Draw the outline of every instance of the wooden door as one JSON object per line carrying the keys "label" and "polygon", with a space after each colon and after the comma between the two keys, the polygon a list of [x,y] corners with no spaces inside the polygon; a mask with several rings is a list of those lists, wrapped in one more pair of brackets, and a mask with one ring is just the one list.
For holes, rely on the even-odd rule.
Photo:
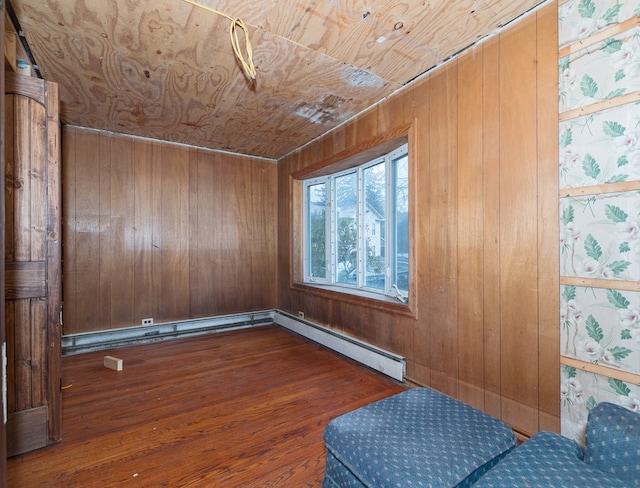
{"label": "wooden door", "polygon": [[5,310],[8,365],[7,370],[8,394],[7,450],[9,456],[39,448],[61,438],[61,398],[60,305],[61,301],[60,208],[58,90],[56,85],[39,79],[7,73],[5,91]]}
{"label": "wooden door", "polygon": [[[4,363],[6,355],[5,326],[5,314],[4,301],[0,299],[0,488],[6,488],[7,484],[6,474],[7,470],[6,462],[7,454],[6,431],[6,399],[5,395],[6,389],[6,377]],[[0,297],[4,295],[4,283],[5,279],[4,260],[4,231],[5,227],[4,214],[4,186],[0,185]],[[4,161],[4,144],[5,140],[4,133],[4,98],[0,96],[0,174],[4,173],[5,166]],[[5,52],[4,42],[4,20],[0,25],[0,52]],[[0,70],[0,93],[4,93],[4,70]],[[0,1],[0,14],[3,20],[5,16],[4,1]]]}

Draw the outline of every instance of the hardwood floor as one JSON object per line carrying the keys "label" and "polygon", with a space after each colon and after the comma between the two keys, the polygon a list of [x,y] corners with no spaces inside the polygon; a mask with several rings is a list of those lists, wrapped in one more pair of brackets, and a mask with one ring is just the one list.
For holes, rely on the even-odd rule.
{"label": "hardwood floor", "polygon": [[[63,439],[61,443],[8,460],[8,487],[105,487],[109,486],[232,487],[280,486],[285,487],[320,486],[325,465],[322,432],[328,421],[341,414],[403,390],[404,386],[276,326],[263,327],[63,358],[63,408]],[[124,367],[120,373],[103,367],[103,357],[109,354],[123,359]]]}

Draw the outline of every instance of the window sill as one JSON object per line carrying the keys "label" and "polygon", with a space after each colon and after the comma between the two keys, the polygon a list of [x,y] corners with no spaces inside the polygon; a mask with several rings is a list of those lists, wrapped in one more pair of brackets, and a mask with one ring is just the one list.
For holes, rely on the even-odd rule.
{"label": "window sill", "polygon": [[347,289],[339,286],[322,284],[315,284],[303,282],[293,282],[291,288],[295,290],[320,297],[366,307],[398,315],[416,318],[414,307],[409,303],[403,303],[392,297],[362,290],[353,289]]}

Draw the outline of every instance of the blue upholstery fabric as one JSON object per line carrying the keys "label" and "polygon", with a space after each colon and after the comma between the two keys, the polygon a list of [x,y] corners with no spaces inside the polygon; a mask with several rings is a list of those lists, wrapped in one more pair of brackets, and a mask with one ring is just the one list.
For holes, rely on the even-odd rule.
{"label": "blue upholstery fabric", "polygon": [[510,453],[480,479],[475,486],[479,488],[493,488],[516,487],[521,488],[534,487],[557,488],[612,488],[629,486],[624,482],[585,463],[582,459],[582,450],[578,444],[569,439],[554,433],[542,431],[535,435]]}
{"label": "blue upholstery fabric", "polygon": [[625,481],[633,486],[640,486],[640,415],[621,406],[606,402],[602,402],[592,409],[588,417],[585,448],[585,462],[598,469]]}
{"label": "blue upholstery fabric", "polygon": [[365,486],[341,463],[330,453],[327,453],[326,460],[326,468],[322,488],[361,488]]}
{"label": "blue upholstery fabric", "polygon": [[324,432],[324,440],[329,454],[327,468],[330,474],[324,487],[442,487],[469,486],[516,444],[515,435],[506,424],[478,410],[452,398],[427,388],[414,388],[348,413],[331,421]]}

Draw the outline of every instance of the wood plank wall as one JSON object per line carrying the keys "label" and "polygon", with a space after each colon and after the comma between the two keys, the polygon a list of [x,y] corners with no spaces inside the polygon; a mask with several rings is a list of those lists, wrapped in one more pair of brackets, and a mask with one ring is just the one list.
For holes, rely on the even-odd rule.
{"label": "wood plank wall", "polygon": [[[282,160],[279,165],[279,266],[278,308],[291,313],[304,312],[306,317],[406,356],[408,377],[420,384],[432,386],[504,420],[526,436],[542,429],[559,431],[559,288],[557,194],[557,7],[554,2],[521,19],[517,23],[436,70],[358,118]],[[332,156],[409,122],[418,133],[413,145],[417,196],[414,234],[417,266],[415,317],[406,317],[337,297],[329,299],[307,287],[293,286],[295,231],[297,215],[292,210],[295,194],[291,176]]]}
{"label": "wood plank wall", "polygon": [[277,171],[274,163],[267,160],[239,156],[73,127],[63,127],[63,256],[64,334],[140,325],[142,318],[153,318],[156,323],[275,308]]}

